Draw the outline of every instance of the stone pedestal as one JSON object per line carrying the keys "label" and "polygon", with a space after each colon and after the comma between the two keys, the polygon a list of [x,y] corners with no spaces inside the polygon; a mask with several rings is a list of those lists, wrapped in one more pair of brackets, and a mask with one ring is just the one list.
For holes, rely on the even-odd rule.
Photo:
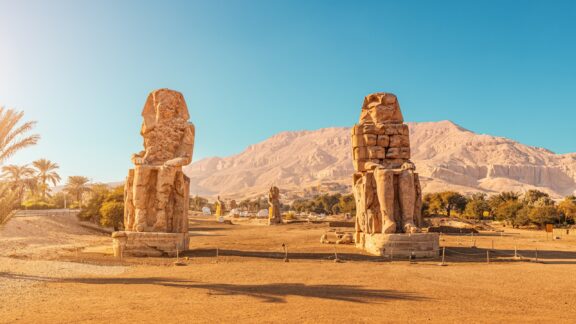
{"label": "stone pedestal", "polygon": [[411,255],[417,258],[439,257],[439,234],[435,233],[392,234],[369,234],[357,233],[356,240],[356,246],[363,249],[369,253],[375,255],[387,257],[393,256],[394,258],[399,257],[407,257]]}
{"label": "stone pedestal", "polygon": [[172,257],[176,256],[177,251],[181,252],[189,249],[189,233],[131,232],[119,231],[112,234],[114,256],[119,257],[124,256],[147,257],[160,257],[167,256]]}

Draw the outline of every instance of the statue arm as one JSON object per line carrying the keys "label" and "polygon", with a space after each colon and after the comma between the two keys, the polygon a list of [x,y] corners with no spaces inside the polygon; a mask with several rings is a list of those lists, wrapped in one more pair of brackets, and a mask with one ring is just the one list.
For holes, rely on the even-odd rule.
{"label": "statue arm", "polygon": [[131,159],[132,163],[136,165],[140,165],[145,163],[145,159],[144,158],[146,151],[141,151],[138,153],[136,153],[132,155]]}
{"label": "statue arm", "polygon": [[369,170],[373,170],[379,167],[382,167],[382,165],[378,163],[370,162],[366,162],[365,165],[365,169]]}
{"label": "statue arm", "polygon": [[184,166],[190,164],[192,160],[195,136],[195,129],[194,124],[190,123],[187,128],[183,137],[183,139],[179,149],[178,150],[175,158],[170,160],[166,162],[166,165],[173,166]]}

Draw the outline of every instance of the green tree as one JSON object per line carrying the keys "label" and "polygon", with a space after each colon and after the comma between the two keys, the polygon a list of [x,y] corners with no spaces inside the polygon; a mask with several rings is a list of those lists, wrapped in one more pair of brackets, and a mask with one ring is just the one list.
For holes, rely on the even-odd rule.
{"label": "green tree", "polygon": [[16,192],[10,189],[9,185],[5,183],[0,183],[0,226],[6,223],[12,214],[12,212],[16,207],[17,202],[18,204],[18,197]]}
{"label": "green tree", "polygon": [[518,210],[514,219],[512,219],[512,223],[514,227],[525,226],[530,224],[531,220],[529,215],[531,211],[532,208],[528,206],[524,205],[521,206],[523,207]]}
{"label": "green tree", "polygon": [[37,172],[37,177],[41,194],[42,199],[45,199],[49,190],[48,182],[55,186],[61,179],[59,175],[56,171],[59,167],[58,164],[46,159],[38,159],[40,160],[32,161],[33,165]]}
{"label": "green tree", "polygon": [[100,211],[101,216],[100,221],[101,225],[106,227],[110,226],[114,228],[115,231],[118,231],[120,229],[123,219],[124,209],[124,205],[122,202],[112,201],[107,201],[102,204]]}
{"label": "green tree", "polygon": [[572,195],[573,196],[568,196],[563,199],[558,205],[558,211],[565,217],[566,221],[571,221],[573,224],[576,220],[576,196]]}
{"label": "green tree", "polygon": [[515,192],[510,191],[508,192],[502,192],[498,194],[490,196],[487,201],[489,206],[492,211],[496,210],[500,205],[506,202],[511,201],[516,201],[519,199],[519,195]]}
{"label": "green tree", "polygon": [[446,191],[444,192],[438,193],[447,216],[451,218],[451,213],[453,210],[459,212],[457,213],[462,213],[466,207],[467,201],[466,197],[456,192],[452,191]]}
{"label": "green tree", "polygon": [[348,213],[352,215],[356,214],[356,208],[355,199],[353,194],[348,194],[346,195],[342,195],[339,199],[338,205],[340,209],[340,212],[344,213]]}
{"label": "green tree", "polygon": [[49,202],[57,208],[61,209],[67,207],[70,200],[67,193],[63,191],[62,191],[53,195],[49,198]]}
{"label": "green tree", "polygon": [[84,193],[90,191],[90,187],[88,186],[89,180],[87,177],[81,176],[70,176],[64,190],[68,193],[75,198],[79,208],[82,208],[82,198]]}
{"label": "green tree", "polygon": [[549,206],[535,207],[531,208],[528,215],[531,222],[542,228],[545,224],[554,223],[558,223],[560,220],[559,213],[555,206]]}
{"label": "green tree", "polygon": [[36,122],[32,121],[21,123],[23,116],[23,112],[19,112],[12,109],[5,109],[4,107],[0,107],[0,165],[7,159],[18,151],[26,147],[34,145],[38,142],[40,136],[36,134],[32,135],[27,135],[34,127]]}
{"label": "green tree", "polygon": [[486,194],[482,193],[476,193],[471,196],[466,205],[463,215],[468,218],[475,218],[482,219],[484,212],[490,212],[490,207],[486,199]]}
{"label": "green tree", "polygon": [[439,214],[445,210],[445,203],[442,198],[440,194],[441,193],[429,193],[424,195],[423,200],[423,208],[426,216],[427,215],[435,215]]}
{"label": "green tree", "polygon": [[524,193],[523,198],[523,202],[528,205],[533,206],[536,202],[540,200],[540,201],[544,200],[545,201],[550,198],[548,194],[538,190],[531,189]]}
{"label": "green tree", "polygon": [[30,183],[30,179],[34,177],[34,170],[27,165],[20,166],[16,165],[7,165],[2,167],[3,173],[1,177],[5,180],[12,191],[14,191],[17,196],[19,205],[23,200],[26,189]]}
{"label": "green tree", "polygon": [[88,199],[85,205],[81,210],[78,216],[81,220],[91,221],[98,224],[101,218],[100,208],[101,210],[102,205],[107,198],[110,192],[108,186],[104,184],[94,184],[90,186],[90,194]]}
{"label": "green tree", "polygon": [[519,213],[524,207],[521,201],[515,200],[509,200],[503,202],[498,205],[492,211],[497,220],[502,221],[508,221],[514,225],[518,224],[517,220]]}
{"label": "green tree", "polygon": [[[191,198],[190,199],[190,208],[195,211],[201,211],[203,207],[207,205],[208,203],[208,199],[196,195],[195,197]],[[242,203],[241,206],[242,208]]]}

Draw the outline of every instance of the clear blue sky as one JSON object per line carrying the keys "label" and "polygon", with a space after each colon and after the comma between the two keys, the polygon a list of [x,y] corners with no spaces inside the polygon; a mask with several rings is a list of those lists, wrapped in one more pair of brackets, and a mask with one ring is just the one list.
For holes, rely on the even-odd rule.
{"label": "clear blue sky", "polygon": [[434,121],[448,119],[476,132],[508,137],[529,145],[545,147],[559,153],[576,152],[576,1],[240,1],[54,1],[0,0],[0,105],[24,110],[27,118],[39,121],[36,130],[43,137],[38,146],[21,152],[7,163],[24,163],[43,156],[60,164],[62,175],[86,175],[97,181],[123,180],[130,165],[130,154],[141,150],[140,113],[147,94],[153,89],[167,87],[184,92],[197,131],[194,161],[212,155],[227,156],[281,131],[352,125],[357,120],[363,96],[378,90],[398,94],[406,121]]}

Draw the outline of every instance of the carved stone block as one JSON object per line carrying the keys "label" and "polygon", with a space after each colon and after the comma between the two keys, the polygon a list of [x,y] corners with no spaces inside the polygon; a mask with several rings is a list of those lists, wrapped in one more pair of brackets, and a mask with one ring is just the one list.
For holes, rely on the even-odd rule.
{"label": "carved stone block", "polygon": [[377,144],[377,145],[385,148],[390,146],[390,137],[387,135],[378,135]]}
{"label": "carved stone block", "polygon": [[385,157],[385,148],[380,146],[368,146],[367,148],[368,158],[371,159],[384,159]]}
{"label": "carved stone block", "polygon": [[392,147],[398,147],[396,148],[404,147],[408,147],[410,146],[409,137],[408,135],[394,135],[390,136],[390,142],[389,146]]}

